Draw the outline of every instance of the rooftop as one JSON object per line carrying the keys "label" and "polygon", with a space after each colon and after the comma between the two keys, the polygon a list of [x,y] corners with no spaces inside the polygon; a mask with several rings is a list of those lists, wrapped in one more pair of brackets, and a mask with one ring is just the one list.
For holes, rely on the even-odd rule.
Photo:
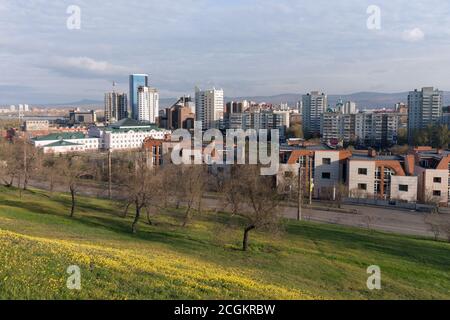
{"label": "rooftop", "polygon": [[43,136],[39,136],[32,139],[35,141],[43,141],[62,140],[85,139],[85,134],[80,132],[64,132],[60,133],[54,133],[47,135]]}
{"label": "rooftop", "polygon": [[63,141],[58,141],[44,146],[45,148],[50,147],[54,147],[71,146],[82,146],[82,144],[72,143],[72,142],[61,140]]}

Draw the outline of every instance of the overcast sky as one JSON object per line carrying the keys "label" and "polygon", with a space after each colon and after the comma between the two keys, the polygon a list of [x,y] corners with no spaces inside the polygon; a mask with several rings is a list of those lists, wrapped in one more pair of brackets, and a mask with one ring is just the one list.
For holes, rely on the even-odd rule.
{"label": "overcast sky", "polygon": [[[69,102],[84,99],[102,100],[104,92],[110,90],[112,81],[116,80],[121,90],[127,91],[128,73],[149,73],[151,85],[160,90],[162,98],[192,93],[195,86],[224,88],[226,96],[271,95],[282,93],[303,93],[313,90],[320,90],[330,94],[343,94],[361,91],[396,92],[432,85],[444,90],[450,90],[450,0],[342,0],[338,1],[314,0],[122,0],[0,0],[0,103],[46,103]],[[67,29],[67,7],[75,4],[81,8],[81,29]],[[367,10],[371,4],[381,8],[381,30],[369,30],[367,26],[368,15]]]}

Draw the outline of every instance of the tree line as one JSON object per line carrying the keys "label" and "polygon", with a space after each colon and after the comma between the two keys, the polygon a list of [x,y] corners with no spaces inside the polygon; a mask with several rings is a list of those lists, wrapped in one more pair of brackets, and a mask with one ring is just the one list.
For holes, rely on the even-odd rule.
{"label": "tree line", "polygon": [[153,224],[152,218],[155,214],[175,209],[182,212],[181,227],[187,227],[197,214],[207,211],[204,204],[206,193],[211,191],[219,197],[220,207],[215,210],[237,218],[242,225],[242,250],[248,250],[250,233],[255,230],[274,232],[280,229],[281,217],[279,208],[282,198],[275,190],[273,178],[261,176],[259,166],[242,166],[212,167],[205,165],[174,165],[169,163],[163,166],[153,166],[151,159],[145,150],[120,153],[114,153],[112,159],[107,158],[112,154],[93,153],[45,154],[24,139],[15,138],[12,142],[0,139],[0,183],[7,188],[17,188],[21,197],[22,190],[27,190],[30,181],[46,181],[46,188],[51,194],[58,187],[70,195],[71,204],[67,214],[72,218],[76,216],[78,198],[80,191],[95,183],[96,188],[101,187],[106,193],[110,182],[116,194],[115,200],[122,202],[123,218],[127,217],[131,214],[133,218],[129,231],[137,234],[139,223],[144,218],[149,225]]}

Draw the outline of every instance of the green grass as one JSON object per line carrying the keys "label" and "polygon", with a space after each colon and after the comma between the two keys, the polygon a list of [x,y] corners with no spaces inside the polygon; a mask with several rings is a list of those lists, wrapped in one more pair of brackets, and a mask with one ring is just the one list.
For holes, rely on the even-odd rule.
{"label": "green grass", "polygon": [[[152,218],[156,225],[150,226],[142,218],[137,236],[130,234],[131,217],[121,218],[123,204],[81,196],[75,218],[68,218],[70,198],[63,194],[51,194],[37,190],[24,192],[21,199],[17,190],[0,187],[0,299],[419,299],[450,299],[450,244],[426,239],[323,224],[286,222],[283,233],[273,235],[256,232],[250,235],[250,252],[240,251],[242,232],[239,219],[231,219],[224,215],[210,213],[198,214],[187,228],[181,228],[181,215],[175,211],[160,213]],[[67,268],[71,265],[79,265],[82,273],[82,290],[72,292],[66,288]],[[371,265],[380,265],[382,272],[382,291],[368,291],[366,268]]]}

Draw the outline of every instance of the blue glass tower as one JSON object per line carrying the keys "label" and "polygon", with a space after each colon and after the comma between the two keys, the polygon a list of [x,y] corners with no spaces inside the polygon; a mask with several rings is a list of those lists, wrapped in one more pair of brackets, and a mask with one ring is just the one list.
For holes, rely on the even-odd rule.
{"label": "blue glass tower", "polygon": [[129,103],[131,114],[128,116],[134,119],[137,119],[138,109],[137,93],[139,87],[143,86],[147,87],[148,85],[148,80],[149,76],[146,74],[132,74],[134,75],[130,75],[129,84],[129,93],[130,105]]}

